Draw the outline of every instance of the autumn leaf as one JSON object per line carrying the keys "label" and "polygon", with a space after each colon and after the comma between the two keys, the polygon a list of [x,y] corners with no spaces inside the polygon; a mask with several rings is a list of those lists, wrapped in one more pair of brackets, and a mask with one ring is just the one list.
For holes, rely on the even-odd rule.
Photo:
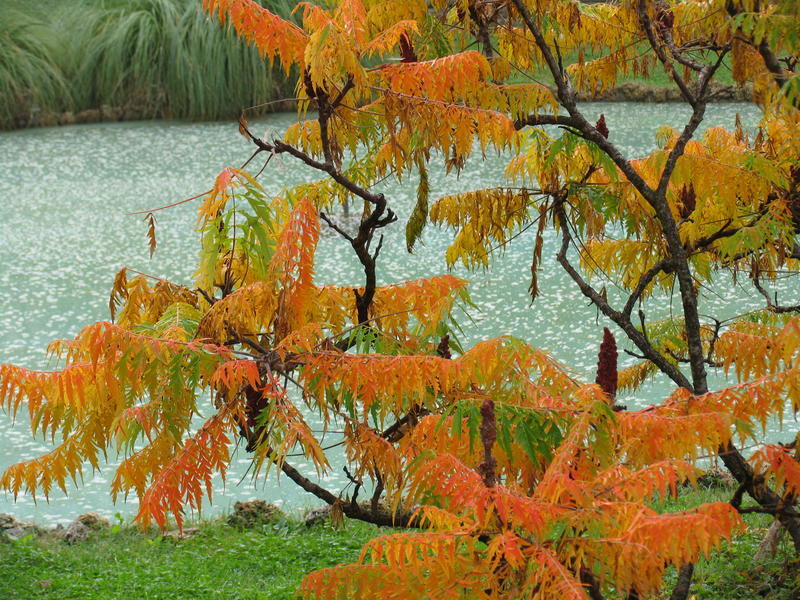
{"label": "autumn leaf", "polygon": [[157,246],[156,233],[156,219],[154,214],[151,212],[146,215],[144,220],[148,223],[148,230],[147,234],[150,258],[152,258]]}

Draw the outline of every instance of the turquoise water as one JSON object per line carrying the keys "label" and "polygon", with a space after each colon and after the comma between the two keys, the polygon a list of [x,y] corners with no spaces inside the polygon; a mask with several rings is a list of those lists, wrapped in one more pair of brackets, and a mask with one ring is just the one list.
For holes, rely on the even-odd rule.
{"label": "turquoise water", "polygon": [[[83,325],[108,318],[108,292],[118,269],[125,266],[189,284],[198,249],[193,202],[158,214],[158,251],[150,261],[142,217],[125,213],[162,206],[209,189],[217,173],[227,166],[239,166],[250,154],[250,146],[238,133],[235,123],[191,123],[155,122],[88,125],[0,133],[0,291],[0,362],[45,368],[44,348],[51,339],[72,337]],[[532,307],[527,292],[533,235],[516,238],[485,272],[468,273],[456,268],[454,273],[472,280],[472,297],[482,311],[462,320],[467,343],[504,333],[521,337],[575,368],[579,376],[591,381],[604,323],[554,262],[555,238],[548,236],[540,284],[542,295]],[[445,272],[444,251],[452,236],[447,232],[428,227],[414,256],[406,254],[403,229],[415,196],[416,180],[382,186],[400,221],[389,228],[377,273],[381,284]],[[107,484],[113,472],[109,466],[98,473],[87,472],[84,485],[64,497],[59,491],[46,503],[0,496],[0,511],[48,523],[63,522],[88,509],[131,517],[137,509],[133,501],[112,506]],[[689,115],[681,105],[597,103],[589,106],[593,118],[604,112],[613,139],[628,157],[641,156],[655,146],[655,132],[664,122],[678,127]],[[227,510],[236,499],[264,498],[298,510],[315,502],[287,480],[240,480],[250,463],[243,450],[236,458],[225,490],[220,485],[208,514]],[[490,154],[486,162],[471,164],[457,177],[442,170],[430,173],[431,197],[502,183],[504,159]],[[326,233],[318,249],[317,278],[321,283],[361,284],[361,268],[341,240]],[[22,417],[14,426],[4,416],[0,420],[0,468],[47,451],[47,444],[31,438]],[[705,294],[702,313],[729,316],[757,306],[749,292],[725,279]],[[290,157],[275,158],[260,180],[269,193],[278,193],[282,186],[318,179]],[[747,126],[753,126],[759,116],[753,106],[741,104],[718,104],[709,108],[706,124],[732,127],[738,111]],[[626,401],[630,406],[656,402],[670,387],[658,380]],[[274,115],[255,124],[254,132],[280,131],[292,121],[293,115]],[[648,309],[648,318],[666,316],[681,305],[665,297]],[[322,482],[335,491],[347,484],[344,475],[337,470]],[[798,290],[785,288],[780,296],[787,301]],[[773,427],[767,437],[778,435]]]}

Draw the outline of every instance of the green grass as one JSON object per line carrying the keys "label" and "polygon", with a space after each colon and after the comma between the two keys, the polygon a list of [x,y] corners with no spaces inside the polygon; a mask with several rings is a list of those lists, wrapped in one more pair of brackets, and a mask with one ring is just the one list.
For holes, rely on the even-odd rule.
{"label": "green grass", "polygon": [[[272,69],[253,48],[237,37],[233,31],[210,19],[200,8],[200,2],[180,0],[133,0],[129,2],[105,2],[89,8],[85,16],[76,17],[82,22],[75,24],[83,40],[78,46],[80,56],[64,65],[64,70],[75,74],[77,91],[85,95],[78,100],[84,105],[93,106],[104,104],[119,106],[133,105],[144,108],[145,116],[170,116],[196,119],[234,118],[244,108],[294,94],[293,85]],[[76,16],[72,10],[66,10],[69,16]]]}
{"label": "green grass", "polygon": [[[0,597],[22,600],[41,598],[96,600],[222,600],[291,599],[303,576],[312,570],[356,560],[362,545],[371,538],[393,531],[348,520],[345,528],[337,531],[325,524],[309,528],[295,521],[283,519],[254,530],[238,531],[219,521],[200,524],[198,535],[182,540],[163,538],[157,533],[144,534],[133,528],[116,526],[109,530],[94,533],[89,541],[70,546],[48,535],[0,545]],[[754,514],[744,517],[749,529],[697,564],[691,592],[697,600],[789,600],[796,597],[797,582],[792,572],[794,553],[789,537],[785,536],[774,559],[758,565],[753,563],[753,556],[770,523],[768,516]],[[729,501],[733,489],[716,488],[695,490],[683,489],[677,498],[655,503],[654,507],[661,511],[685,510],[706,502]],[[668,598],[675,581],[674,570],[666,578],[662,599]]]}
{"label": "green grass", "polygon": [[336,531],[326,524],[308,528],[300,523],[284,520],[253,530],[239,531],[219,522],[201,524],[198,535],[182,540],[163,538],[157,534],[146,535],[133,528],[123,527],[94,533],[88,541],[71,546],[48,536],[0,545],[0,598],[22,600],[44,598],[64,600],[254,600],[258,599],[290,600],[304,574],[316,569],[355,560],[364,542],[382,533],[379,528],[350,521],[344,530]]}
{"label": "green grass", "polygon": [[[747,527],[746,533],[735,536],[730,543],[725,543],[707,559],[701,559],[696,566],[690,595],[699,600],[795,600],[800,592],[800,583],[794,551],[789,535],[784,535],[775,557],[761,564],[755,564],[753,558],[772,521],[772,516],[760,514],[747,514],[743,516]],[[659,511],[672,512],[690,509],[704,503],[730,501],[735,489],[722,487],[692,490],[682,489],[677,498],[655,503],[654,508]],[[665,579],[663,599],[667,600],[675,582],[674,569]]]}

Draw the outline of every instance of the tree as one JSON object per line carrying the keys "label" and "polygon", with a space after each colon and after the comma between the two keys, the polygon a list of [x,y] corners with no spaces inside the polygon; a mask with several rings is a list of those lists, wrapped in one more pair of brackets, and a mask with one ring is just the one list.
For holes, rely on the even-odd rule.
{"label": "tree", "polygon": [[[317,114],[290,127],[280,139],[260,139],[241,118],[239,130],[255,147],[244,167],[224,169],[197,209],[202,251],[193,288],[122,270],[110,296],[111,321],[87,326],[74,340],[54,342],[50,349],[65,362],[50,374],[8,365],[0,366],[0,402],[13,413],[26,401],[34,433],[62,435],[62,443],[44,457],[9,467],[0,480],[6,490],[48,493],[113,447],[125,454],[112,485],[113,494],[134,492],[140,497],[139,523],[165,525],[170,512],[181,526],[184,505],[199,509],[213,472],[225,472],[232,443],[242,437],[258,470],[274,467],[345,516],[421,529],[377,539],[366,546],[358,564],[312,573],[302,584],[304,597],[385,597],[565,598],[642,597],[656,591],[669,564],[682,568],[673,598],[686,598],[694,561],[742,527],[741,511],[775,514],[800,550],[800,524],[794,507],[800,481],[793,445],[765,445],[746,460],[735,443],[758,438],[757,425],[800,405],[796,357],[800,343],[799,307],[779,304],[764,286],[763,279],[797,269],[800,169],[797,57],[800,27],[794,2],[700,0],[583,5],[569,0],[424,2],[342,1],[325,8],[305,3],[301,27],[280,18],[249,0],[205,0],[204,7],[288,71],[298,68],[300,113],[313,106]],[[469,302],[465,281],[445,275],[379,287],[376,274],[385,228],[398,221],[385,195],[370,190],[377,180],[419,174],[416,205],[405,229],[410,251],[429,220],[457,231],[446,260],[485,266],[492,248],[536,225],[531,290],[535,300],[545,230],[552,225],[561,239],[557,260],[584,294],[622,331],[643,362],[617,373],[615,342],[609,330],[602,344],[596,384],[580,384],[556,360],[518,340],[500,338],[463,350],[455,341],[451,311],[457,302]],[[641,159],[628,159],[612,143],[605,118],[589,123],[577,104],[576,91],[598,92],[626,71],[666,70],[693,111],[682,131],[660,130],[658,150]],[[728,63],[738,83],[750,81],[765,114],[757,135],[714,128],[696,140],[715,74]],[[733,499],[680,513],[657,515],[646,502],[698,474],[691,462],[701,455],[719,456],[741,484]],[[428,206],[427,168],[436,160],[455,171],[488,147],[510,153],[507,175],[521,185],[449,195]],[[353,489],[346,497],[304,478],[289,462],[289,453],[300,452],[322,472],[329,468],[328,453],[303,418],[302,406],[319,414],[326,426],[341,425]],[[725,320],[701,317],[702,288],[722,269],[747,278],[768,303],[764,310]],[[364,270],[364,286],[317,285],[313,277],[314,251],[323,224],[350,245]],[[267,199],[245,166],[260,157],[265,170],[274,154],[289,155],[326,178]],[[634,388],[656,371],[670,377],[678,389],[661,403],[636,412],[615,404],[615,390]],[[646,322],[647,299],[658,289],[677,289],[683,314],[666,322]],[[337,222],[328,210],[347,201],[364,203],[355,231]],[[739,383],[720,390],[708,390],[706,367],[733,369]],[[213,413],[197,431],[190,426],[205,393]],[[592,282],[597,273],[613,278],[622,292],[615,296]],[[507,82],[544,69],[554,84]],[[357,502],[367,480],[373,484],[369,503]],[[151,249],[156,247],[155,217],[148,214]],[[758,504],[741,506],[745,492]]]}

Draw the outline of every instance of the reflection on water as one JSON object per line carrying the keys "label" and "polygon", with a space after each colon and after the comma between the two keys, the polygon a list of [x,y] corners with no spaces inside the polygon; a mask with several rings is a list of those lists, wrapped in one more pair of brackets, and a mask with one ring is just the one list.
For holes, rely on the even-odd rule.
{"label": "reflection on water", "polygon": [[[26,130],[1,134],[0,209],[0,361],[42,368],[48,366],[43,353],[49,340],[73,336],[84,324],[108,318],[107,298],[115,273],[123,265],[189,284],[198,250],[193,203],[158,213],[158,251],[150,261],[142,218],[125,213],[162,206],[206,190],[222,167],[240,165],[251,150],[233,123],[200,123],[143,122]],[[531,308],[527,294],[532,236],[519,236],[487,271],[468,274],[457,268],[456,274],[473,280],[472,295],[482,312],[462,321],[467,343],[503,333],[521,337],[575,368],[579,376],[591,381],[603,323],[554,262],[555,238],[548,238],[540,284],[542,296]],[[383,190],[401,221],[389,229],[379,265],[379,283],[389,283],[445,271],[444,252],[451,234],[428,227],[414,256],[405,253],[403,225],[413,205],[416,181],[385,185]],[[594,118],[604,112],[612,138],[630,158],[641,155],[654,148],[656,128],[665,123],[680,127],[690,112],[681,105],[596,103],[589,108]],[[136,513],[135,499],[112,506],[108,490],[109,467],[98,473],[87,472],[85,483],[66,498],[58,491],[48,504],[0,497],[0,511],[49,523],[67,520],[88,509],[128,517]],[[211,512],[228,510],[235,500],[260,497],[295,510],[315,503],[288,480],[240,480],[250,464],[244,450],[237,455],[225,490],[220,481]],[[475,161],[458,176],[433,171],[430,177],[431,197],[503,183],[504,159],[491,154],[485,163]],[[318,249],[317,278],[321,283],[361,284],[360,267],[347,247],[334,236],[325,235]],[[15,427],[0,417],[0,468],[46,451],[46,443],[31,439],[21,414]],[[725,280],[705,295],[703,312],[726,316],[757,306],[747,291]],[[273,161],[261,180],[268,192],[278,193],[281,187],[319,178],[288,156]],[[759,115],[750,105],[720,104],[708,108],[706,124],[732,127],[737,110],[747,126],[754,126]],[[626,402],[630,405],[655,402],[669,387],[657,381]],[[275,114],[253,128],[281,131],[294,116]],[[666,316],[680,305],[668,298],[648,309],[648,318]],[[338,470],[325,478],[325,486],[338,491],[347,481]],[[311,476],[312,468],[300,469]]]}

